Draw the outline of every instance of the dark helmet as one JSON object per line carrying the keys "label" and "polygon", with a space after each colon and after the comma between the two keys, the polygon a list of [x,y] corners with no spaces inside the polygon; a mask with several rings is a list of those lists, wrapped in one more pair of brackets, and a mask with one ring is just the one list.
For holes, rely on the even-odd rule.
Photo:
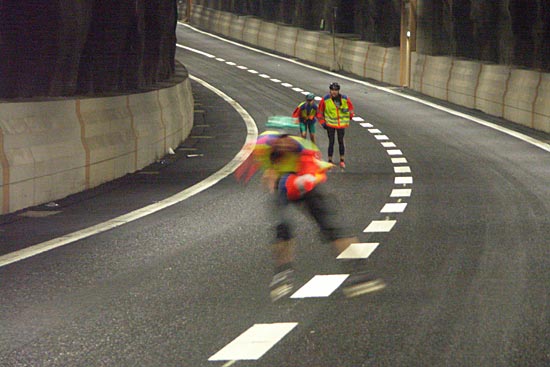
{"label": "dark helmet", "polygon": [[340,90],[340,85],[336,82],[334,82],[329,85],[329,89],[334,90]]}
{"label": "dark helmet", "polygon": [[306,96],[306,100],[310,101],[311,100],[315,99],[315,95],[312,93],[308,93]]}

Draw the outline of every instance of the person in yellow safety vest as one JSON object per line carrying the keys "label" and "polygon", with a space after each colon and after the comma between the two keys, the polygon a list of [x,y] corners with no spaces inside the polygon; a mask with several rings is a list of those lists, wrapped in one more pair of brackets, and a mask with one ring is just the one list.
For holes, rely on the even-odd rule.
{"label": "person in yellow safety vest", "polygon": [[329,87],[329,94],[325,95],[319,104],[317,116],[320,124],[326,129],[329,141],[328,152],[328,161],[333,163],[333,156],[335,139],[335,135],[337,135],[340,159],[340,167],[345,169],[345,146],[344,141],[345,129],[349,127],[350,122],[354,115],[354,107],[349,97],[345,95],[340,94],[340,85],[336,82],[332,82]]}
{"label": "person in yellow safety vest", "polygon": [[315,95],[312,93],[308,93],[306,97],[306,101],[299,104],[293,112],[292,117],[299,119],[300,131],[302,138],[306,139],[308,130],[312,142],[315,143],[315,138],[317,118],[316,118],[318,106],[315,102]]}

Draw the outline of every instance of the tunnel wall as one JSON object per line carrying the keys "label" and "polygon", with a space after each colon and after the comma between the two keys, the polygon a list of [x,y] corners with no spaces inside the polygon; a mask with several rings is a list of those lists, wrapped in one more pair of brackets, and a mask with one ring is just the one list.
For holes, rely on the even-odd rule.
{"label": "tunnel wall", "polygon": [[6,102],[0,103],[0,176],[2,180],[0,187],[0,205],[3,214],[56,200],[93,187],[136,171],[154,162],[167,154],[170,148],[175,149],[189,134],[193,124],[193,100],[190,81],[187,75],[182,81],[165,88],[137,94],[98,98],[81,98],[57,100]]}
{"label": "tunnel wall", "polygon": [[[411,58],[410,88],[429,96],[470,108],[478,109],[488,114],[504,118],[521,125],[550,133],[550,74],[534,70],[519,69],[508,66],[454,58],[447,56],[431,56],[413,52]],[[384,47],[374,43],[336,36],[333,47],[332,35],[326,32],[307,31],[303,29],[265,21],[257,18],[220,11],[198,5],[192,5],[191,24],[203,29],[259,47],[271,50],[312,63],[331,70],[340,70],[393,85],[400,85],[400,51],[398,47]],[[232,29],[231,25],[239,29]]]}

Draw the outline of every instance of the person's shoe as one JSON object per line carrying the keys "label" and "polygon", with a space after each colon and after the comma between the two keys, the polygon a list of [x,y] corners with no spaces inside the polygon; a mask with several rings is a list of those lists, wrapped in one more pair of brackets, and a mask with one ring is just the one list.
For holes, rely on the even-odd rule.
{"label": "person's shoe", "polygon": [[346,165],[344,161],[340,161],[339,165],[341,169],[345,169],[346,167]]}
{"label": "person's shoe", "polygon": [[376,279],[369,277],[365,274],[358,273],[356,274],[351,274],[345,281],[342,287],[342,291],[346,297],[350,298],[377,291],[384,289],[386,287],[386,283],[380,278]]}
{"label": "person's shoe", "polygon": [[293,289],[294,275],[294,269],[288,269],[274,275],[270,284],[270,296],[273,302],[275,302],[280,299],[291,293]]}

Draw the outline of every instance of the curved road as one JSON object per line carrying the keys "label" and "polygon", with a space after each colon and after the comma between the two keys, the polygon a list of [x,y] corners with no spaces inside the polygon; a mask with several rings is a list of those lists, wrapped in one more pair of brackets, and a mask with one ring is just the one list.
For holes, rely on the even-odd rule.
{"label": "curved road", "polygon": [[[311,221],[296,210],[298,283],[307,287],[286,301],[271,304],[267,289],[272,270],[269,247],[274,235],[266,208],[269,198],[256,179],[243,188],[229,176],[211,187],[165,209],[117,227],[0,267],[0,365],[5,366],[436,366],[540,366],[550,364],[550,218],[550,154],[547,149],[548,135],[524,130],[539,146],[457,115],[419,103],[398,89],[386,90],[229,43],[179,25],[177,57],[197,80],[192,83],[196,97],[197,124],[175,159],[102,188],[62,201],[55,215],[37,218],[10,218],[0,226],[3,256],[112,218],[180,192],[224,168],[237,155],[247,138],[247,126],[234,106],[242,106],[263,132],[267,116],[289,114],[308,91],[323,96],[330,82],[338,80],[355,105],[358,118],[346,133],[348,170],[330,173],[327,189],[338,198],[343,220],[357,232],[369,271],[389,283],[385,291],[347,300],[337,290],[327,295],[307,293],[310,279],[332,281],[339,272],[338,261]],[[204,81],[234,99],[230,104],[200,82]],[[327,140],[323,130],[318,132],[320,149],[326,152]],[[499,126],[521,130],[502,121],[490,119]]]}

